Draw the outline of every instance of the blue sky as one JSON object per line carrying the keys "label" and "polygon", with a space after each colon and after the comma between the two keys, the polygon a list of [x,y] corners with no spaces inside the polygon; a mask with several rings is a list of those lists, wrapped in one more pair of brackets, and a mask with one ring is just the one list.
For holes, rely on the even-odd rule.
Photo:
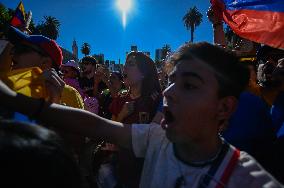
{"label": "blue sky", "polygon": [[[91,46],[91,54],[96,54],[101,53],[105,54],[105,59],[114,60],[118,62],[119,57],[123,62],[125,59],[125,53],[130,50],[130,45],[137,45],[139,51],[150,51],[152,59],[154,57],[155,49],[160,48],[165,44],[170,44],[173,50],[190,39],[190,34],[183,25],[182,18],[188,9],[195,5],[203,15],[203,21],[197,29],[195,33],[195,41],[205,41],[212,42],[212,28],[206,17],[206,12],[209,6],[209,0],[133,0],[133,7],[127,15],[127,26],[123,28],[121,17],[121,13],[116,5],[116,0],[27,0],[23,0],[26,11],[32,10],[34,23],[39,23],[45,15],[55,17],[61,22],[59,39],[58,37],[57,41],[61,46],[71,51],[72,40],[75,38],[80,49],[83,42],[88,42]],[[15,9],[20,1],[16,0],[3,0],[1,1],[6,7]],[[79,58],[84,57],[79,50]]]}

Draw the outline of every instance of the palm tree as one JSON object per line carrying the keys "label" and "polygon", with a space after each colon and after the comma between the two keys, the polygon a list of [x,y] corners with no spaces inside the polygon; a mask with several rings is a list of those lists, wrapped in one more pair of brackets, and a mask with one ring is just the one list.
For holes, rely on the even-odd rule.
{"label": "palm tree", "polygon": [[58,21],[55,17],[49,16],[44,16],[44,21],[40,24],[36,26],[34,33],[37,34],[41,34],[45,36],[54,40],[56,40],[59,36],[59,30],[60,24],[59,19]]}
{"label": "palm tree", "polygon": [[232,49],[236,47],[237,47],[238,43],[243,39],[236,34],[234,32],[227,24],[227,27],[225,29],[225,37],[227,42],[228,40],[228,44],[227,46]]}
{"label": "palm tree", "polygon": [[164,50],[168,52],[171,52],[171,48],[169,44],[165,44],[163,47]]}
{"label": "palm tree", "polygon": [[167,59],[167,57],[171,51],[171,48],[169,44],[165,44],[162,48],[163,55],[161,56],[165,58],[163,59]]}
{"label": "palm tree", "polygon": [[85,44],[84,42],[81,48],[81,52],[86,56],[90,54],[91,49],[90,44],[89,44],[85,42]]}
{"label": "palm tree", "polygon": [[195,6],[191,8],[190,8],[184,16],[183,19],[184,25],[188,31],[189,29],[191,33],[191,42],[193,42],[194,34],[194,32],[197,26],[199,26],[201,24],[203,15],[199,12],[196,6]]}
{"label": "palm tree", "polygon": [[10,22],[13,15],[13,12],[8,9],[1,3],[0,4],[0,32],[1,34],[3,30],[4,32],[4,29],[9,25],[9,21]]}

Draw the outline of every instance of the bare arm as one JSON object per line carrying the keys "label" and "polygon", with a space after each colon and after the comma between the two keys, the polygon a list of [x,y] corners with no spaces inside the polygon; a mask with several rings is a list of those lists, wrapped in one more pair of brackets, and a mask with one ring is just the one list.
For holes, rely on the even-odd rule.
{"label": "bare arm", "polygon": [[223,21],[215,15],[212,7],[211,6],[207,12],[207,16],[209,20],[212,24],[213,28],[213,36],[214,44],[225,46],[226,46],[226,42],[224,30],[223,25]]}
{"label": "bare arm", "polygon": [[226,42],[225,35],[223,27],[223,23],[219,23],[214,25],[213,26],[214,40],[214,44],[220,45],[222,46],[226,46]]}
{"label": "bare arm", "polygon": [[[51,104],[45,103],[42,109],[38,119],[47,125],[51,125],[62,129],[71,132],[94,138],[101,138],[105,139],[109,142],[116,144],[122,147],[130,149],[132,148],[131,137],[131,126],[117,122],[105,119],[96,115],[83,110],[77,109],[56,104]],[[9,88],[0,81],[0,98],[1,100],[0,105],[27,115],[30,116],[34,115],[41,105],[41,101],[37,99],[30,98],[22,95],[17,94],[9,89]]]}

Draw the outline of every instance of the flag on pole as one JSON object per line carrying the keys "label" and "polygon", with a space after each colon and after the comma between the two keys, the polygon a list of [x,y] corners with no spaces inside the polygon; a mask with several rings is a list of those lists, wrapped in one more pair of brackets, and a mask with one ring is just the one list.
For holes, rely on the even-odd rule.
{"label": "flag on pole", "polygon": [[234,32],[241,37],[245,38],[258,43],[262,43],[270,46],[276,48],[280,48],[284,49],[284,0],[210,0],[213,8],[214,13],[219,17],[221,16],[225,22],[229,25]]}
{"label": "flag on pole", "polygon": [[26,25],[25,12],[24,6],[21,0],[17,7],[15,11],[15,13],[11,20],[10,24],[15,27],[24,27]]}

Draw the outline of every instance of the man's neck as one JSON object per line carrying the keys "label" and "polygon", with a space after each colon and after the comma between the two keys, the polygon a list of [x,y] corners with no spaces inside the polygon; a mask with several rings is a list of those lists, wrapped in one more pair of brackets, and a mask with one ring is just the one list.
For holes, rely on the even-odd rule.
{"label": "man's neck", "polygon": [[185,144],[174,144],[176,156],[181,160],[187,163],[201,163],[205,161],[208,161],[213,158],[218,154],[222,147],[222,142],[221,138],[217,137],[217,138],[209,140],[205,140],[207,141],[202,143],[201,142],[197,143]]}

